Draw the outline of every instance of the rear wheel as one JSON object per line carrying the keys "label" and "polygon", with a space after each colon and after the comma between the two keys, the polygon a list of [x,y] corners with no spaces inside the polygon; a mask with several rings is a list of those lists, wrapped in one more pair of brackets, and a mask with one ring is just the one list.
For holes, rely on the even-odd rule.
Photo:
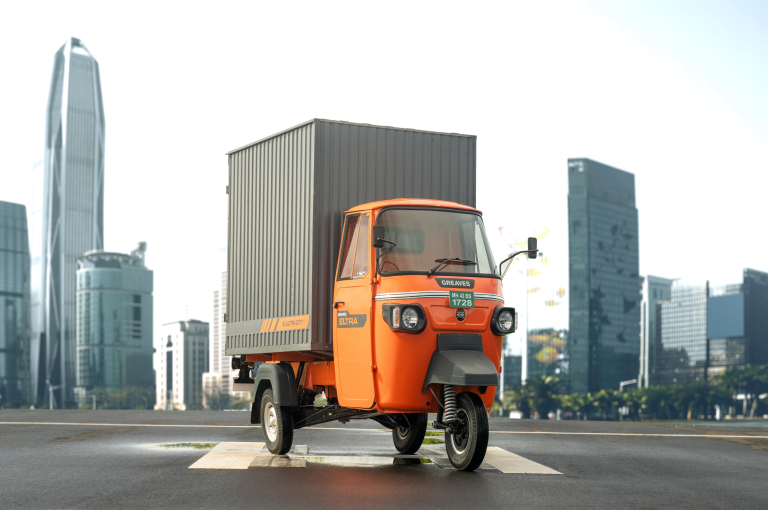
{"label": "rear wheel", "polygon": [[403,417],[409,422],[409,427],[396,426],[392,431],[394,444],[397,450],[402,454],[413,454],[417,452],[422,444],[426,433],[428,418],[427,413],[403,413]]}
{"label": "rear wheel", "polygon": [[451,424],[451,433],[446,432],[445,444],[449,459],[454,467],[458,470],[465,470],[469,471],[477,469],[482,463],[487,449],[489,434],[489,425],[484,403],[479,396],[473,393],[460,393],[457,397],[457,405],[456,422]]}
{"label": "rear wheel", "polygon": [[261,418],[263,435],[267,446],[271,453],[279,455],[284,455],[289,451],[292,445],[293,437],[293,421],[290,407],[286,406],[279,406],[275,404],[272,390],[269,389],[264,392],[261,402]]}

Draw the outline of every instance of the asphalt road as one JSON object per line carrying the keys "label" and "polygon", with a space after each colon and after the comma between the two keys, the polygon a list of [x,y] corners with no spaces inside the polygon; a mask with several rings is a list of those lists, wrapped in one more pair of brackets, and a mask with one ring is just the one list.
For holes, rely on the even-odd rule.
{"label": "asphalt road", "polygon": [[[768,431],[763,428],[527,420],[491,419],[491,444],[563,473],[559,475],[510,474],[491,469],[468,473],[442,469],[436,464],[343,467],[314,463],[303,469],[260,467],[238,470],[187,469],[211,450],[159,447],[172,443],[262,442],[261,429],[247,424],[247,412],[57,411],[27,411],[5,410],[0,415],[0,508],[404,508],[409,507],[432,508],[768,508]],[[390,435],[373,421],[353,421],[346,425],[332,424],[296,431],[294,445],[308,445],[311,452],[344,455],[395,452]]]}

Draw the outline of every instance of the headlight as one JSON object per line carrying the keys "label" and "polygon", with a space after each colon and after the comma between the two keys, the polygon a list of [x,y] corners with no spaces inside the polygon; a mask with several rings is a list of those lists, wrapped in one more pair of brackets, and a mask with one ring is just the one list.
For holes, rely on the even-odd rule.
{"label": "headlight", "polygon": [[404,309],[402,313],[402,322],[404,327],[411,330],[416,328],[418,321],[418,315],[415,309],[410,307]]}
{"label": "headlight", "polygon": [[513,308],[499,306],[495,308],[490,322],[490,326],[493,333],[498,336],[503,336],[515,332],[517,328],[517,311]]}
{"label": "headlight", "polygon": [[498,320],[498,326],[501,331],[506,332],[510,332],[514,324],[514,318],[511,312],[507,310],[503,310],[499,315]]}
{"label": "headlight", "polygon": [[393,331],[415,335],[423,332],[427,324],[427,318],[423,308],[420,304],[415,303],[407,304],[396,304],[382,304],[382,318],[389,326]]}

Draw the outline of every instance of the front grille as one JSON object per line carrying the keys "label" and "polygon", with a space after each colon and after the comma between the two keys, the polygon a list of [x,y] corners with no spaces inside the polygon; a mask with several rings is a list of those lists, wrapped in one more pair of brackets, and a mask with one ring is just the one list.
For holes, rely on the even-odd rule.
{"label": "front grille", "polygon": [[483,352],[482,339],[481,335],[477,334],[457,333],[439,333],[437,336],[438,351],[463,350]]}

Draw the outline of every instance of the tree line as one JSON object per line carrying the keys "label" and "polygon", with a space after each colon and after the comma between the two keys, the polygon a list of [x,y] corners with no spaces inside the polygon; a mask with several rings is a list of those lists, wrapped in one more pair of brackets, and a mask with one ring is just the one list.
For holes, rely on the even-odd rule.
{"label": "tree line", "polygon": [[707,381],[667,386],[653,386],[646,388],[633,388],[622,391],[605,389],[592,393],[567,393],[567,382],[555,376],[543,376],[527,379],[525,384],[519,384],[502,396],[501,400],[496,402],[492,411],[508,417],[510,411],[517,410],[526,418],[535,417],[545,418],[559,410],[566,418],[608,420],[711,419],[716,416],[716,405],[720,411],[720,417],[729,416],[759,417],[768,412],[768,365],[730,368]]}

